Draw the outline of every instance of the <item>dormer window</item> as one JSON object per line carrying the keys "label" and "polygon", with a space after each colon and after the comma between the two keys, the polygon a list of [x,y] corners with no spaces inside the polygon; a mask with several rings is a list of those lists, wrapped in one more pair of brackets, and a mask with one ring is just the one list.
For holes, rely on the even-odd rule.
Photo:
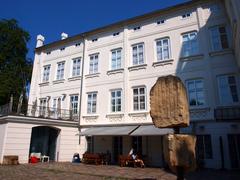
{"label": "dormer window", "polygon": [[165,20],[158,20],[157,23],[157,25],[164,24],[165,22]]}
{"label": "dormer window", "polygon": [[50,55],[51,53],[51,51],[46,52],[47,55]]}
{"label": "dormer window", "polygon": [[136,26],[135,28],[134,26],[134,31],[140,30],[142,28],[140,26]]}
{"label": "dormer window", "polygon": [[81,43],[76,43],[75,46],[77,47],[81,45]]}
{"label": "dormer window", "polygon": [[94,38],[93,40],[92,38],[92,42],[94,42],[98,41],[98,38]]}
{"label": "dormer window", "polygon": [[59,49],[61,50],[59,51],[64,51],[65,49],[65,47],[63,47]]}
{"label": "dormer window", "polygon": [[117,36],[121,33],[118,32],[116,32],[112,34],[114,35],[112,36]]}
{"label": "dormer window", "polygon": [[190,13],[186,13],[182,15],[182,19],[185,19],[191,17],[192,13],[188,12]]}

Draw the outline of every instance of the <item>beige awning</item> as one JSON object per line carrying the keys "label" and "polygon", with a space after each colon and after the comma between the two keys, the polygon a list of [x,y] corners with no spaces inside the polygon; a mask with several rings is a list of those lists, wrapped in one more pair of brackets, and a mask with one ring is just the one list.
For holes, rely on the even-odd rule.
{"label": "beige awning", "polygon": [[96,127],[86,128],[82,133],[81,131],[79,135],[84,136],[102,136],[113,135],[117,136],[128,135],[135,130],[138,126],[115,126],[113,127]]}
{"label": "beige awning", "polygon": [[132,135],[130,136],[147,136],[162,135],[173,133],[173,129],[167,128],[157,128],[153,125],[142,125],[130,134]]}

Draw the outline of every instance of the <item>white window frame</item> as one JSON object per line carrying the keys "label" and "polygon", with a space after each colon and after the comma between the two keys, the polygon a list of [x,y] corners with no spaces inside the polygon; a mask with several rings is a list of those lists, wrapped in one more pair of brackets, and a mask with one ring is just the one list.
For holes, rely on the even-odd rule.
{"label": "white window frame", "polygon": [[74,115],[78,114],[79,104],[79,95],[77,94],[73,94],[75,95],[70,95],[70,102],[71,108],[73,115]]}
{"label": "white window frame", "polygon": [[[87,114],[95,114],[97,111],[97,92],[91,92],[87,93]],[[95,100],[94,98],[95,95]],[[94,107],[95,105],[95,109]]]}
{"label": "white window frame", "polygon": [[[134,87],[132,88],[133,96],[133,111],[146,111],[147,109],[147,92],[146,92],[147,90],[145,86],[137,86],[139,87]],[[140,102],[141,97],[144,97],[144,108],[141,108],[141,100]],[[136,104],[134,100],[136,97],[137,99],[137,107],[139,107],[135,109],[135,106],[134,105]],[[143,88],[144,90],[144,94],[140,94],[140,89]],[[137,90],[138,91],[136,95],[134,94],[134,90]]]}
{"label": "white window frame", "polygon": [[[189,106],[192,107],[197,107],[206,106],[206,97],[205,92],[204,79],[202,78],[198,78],[196,79],[192,79],[186,80],[186,87],[188,96]],[[195,105],[191,105],[190,98],[190,93],[194,93],[194,98],[195,96],[196,103]],[[201,98],[199,97],[198,96],[199,91],[200,93],[201,91],[203,96],[202,99],[203,97],[202,101],[203,99],[203,104],[200,104],[198,103]],[[201,81],[202,85],[202,88],[198,88],[196,87],[196,83],[197,81]],[[189,83],[193,83],[194,87],[194,89],[190,91],[189,87]]]}
{"label": "white window frame", "polygon": [[[171,48],[170,39],[169,37],[165,37],[163,38],[157,39],[155,43],[156,51],[156,56],[157,62],[161,62],[162,61],[171,59]],[[167,40],[168,44],[167,46],[168,50],[168,56],[169,57],[165,58],[165,53],[164,49],[166,46],[165,47],[163,43],[165,40]],[[159,57],[159,53],[160,54],[162,55],[160,59]],[[161,42],[161,46],[158,45],[159,42]]]}
{"label": "white window frame", "polygon": [[[239,98],[240,98],[239,94],[238,85],[238,81],[239,81],[237,76],[234,74],[223,74],[225,75],[221,75],[217,76],[218,91],[220,103],[222,105],[232,105],[239,104],[240,100]],[[236,88],[236,93],[238,100],[237,102],[234,102],[232,98],[231,101],[232,102],[227,102],[223,100],[222,92],[220,91],[222,91],[220,85],[220,77],[224,77],[228,78],[229,76],[233,76],[235,80],[235,84],[229,84],[228,82],[228,92],[231,98],[232,94],[230,89],[229,89],[231,85],[234,85]],[[230,100],[229,97],[228,99]]]}
{"label": "white window frame", "polygon": [[76,58],[72,60],[72,77],[80,76],[81,74],[81,57],[77,58]]}
{"label": "white window frame", "polygon": [[[144,58],[145,54],[144,49],[145,49],[144,47],[144,43],[140,43],[132,45],[132,65],[135,66],[140,65],[145,63],[145,56]],[[140,60],[140,55],[141,51],[139,51],[139,46],[142,46],[142,63]],[[135,63],[135,59],[134,61],[135,57],[134,48],[138,48],[136,50],[136,61]]]}
{"label": "white window frame", "polygon": [[90,55],[89,60],[89,74],[94,74],[98,73],[98,69],[99,59],[99,54],[97,53],[98,54],[94,54]]}
{"label": "white window frame", "polygon": [[43,75],[42,82],[49,82],[50,73],[51,65],[47,65],[43,67]]}
{"label": "white window frame", "polygon": [[[231,48],[230,47],[230,41],[229,37],[230,38],[227,27],[224,25],[217,25],[219,26],[210,27],[209,29],[211,44],[212,51],[221,51],[227,49]],[[222,45],[221,35],[226,35],[227,41],[227,46],[229,47],[224,48]],[[219,27],[220,28],[223,27],[225,28],[225,33],[221,34],[219,31]],[[217,39],[218,47],[215,47],[214,42],[214,35],[216,35],[215,39],[216,38]],[[213,30],[217,30],[217,35],[215,34],[213,34]]]}
{"label": "white window frame", "polygon": [[60,80],[64,79],[64,75],[65,65],[65,61],[61,62],[59,62],[57,63],[57,67],[56,80]]}
{"label": "white window frame", "polygon": [[[122,66],[122,49],[120,48],[116,49],[111,50],[111,70],[116,70],[121,68]],[[113,65],[113,61],[115,61],[115,66]],[[115,57],[114,59],[113,53],[115,53]],[[118,56],[120,53],[120,57]]]}
{"label": "white window frame", "polygon": [[[198,36],[198,32],[196,31],[190,31],[192,32],[187,32],[182,34],[181,36],[182,40],[182,46],[181,55],[182,57],[186,57],[196,55],[199,53],[199,47]],[[192,39],[191,41],[191,35],[192,35],[194,34],[196,39]],[[188,41],[184,41],[184,36],[187,36]],[[196,46],[196,49],[194,50],[193,46]],[[184,47],[186,46],[187,48]]]}
{"label": "white window frame", "polygon": [[[120,112],[122,112],[122,90],[120,89],[113,89],[115,90],[111,90],[110,93],[111,99],[110,103],[111,109],[109,110],[113,113]],[[120,104],[118,104],[118,100],[120,100]],[[118,94],[120,91],[120,96],[118,96]],[[117,108],[120,107],[120,110]],[[114,106],[114,111],[113,109]]]}

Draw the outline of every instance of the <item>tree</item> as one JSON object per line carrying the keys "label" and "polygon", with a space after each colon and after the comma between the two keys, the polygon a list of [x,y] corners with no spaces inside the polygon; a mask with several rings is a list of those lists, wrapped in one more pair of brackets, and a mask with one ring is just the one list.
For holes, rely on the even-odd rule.
{"label": "tree", "polygon": [[26,86],[30,83],[32,67],[32,61],[26,57],[28,51],[27,47],[27,43],[30,39],[29,33],[24,30],[20,27],[19,28],[18,22],[14,19],[9,20],[0,20],[0,105],[8,103],[12,94],[13,96],[14,104],[17,104],[19,98],[22,94],[23,98],[23,102],[27,102],[26,99]]}

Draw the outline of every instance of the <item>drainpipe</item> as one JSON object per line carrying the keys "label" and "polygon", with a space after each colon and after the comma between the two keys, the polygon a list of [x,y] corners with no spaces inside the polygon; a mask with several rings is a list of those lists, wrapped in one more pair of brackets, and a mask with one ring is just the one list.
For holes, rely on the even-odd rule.
{"label": "drainpipe", "polygon": [[[78,125],[79,133],[80,131],[80,123],[81,115],[82,99],[83,85],[84,73],[84,69],[85,53],[85,37],[86,36],[82,35],[83,43],[83,49],[82,64],[81,79],[80,91],[80,95],[78,96],[80,96],[79,100],[80,98],[79,107],[79,116]],[[80,134],[79,136],[79,145],[80,143]]]}

